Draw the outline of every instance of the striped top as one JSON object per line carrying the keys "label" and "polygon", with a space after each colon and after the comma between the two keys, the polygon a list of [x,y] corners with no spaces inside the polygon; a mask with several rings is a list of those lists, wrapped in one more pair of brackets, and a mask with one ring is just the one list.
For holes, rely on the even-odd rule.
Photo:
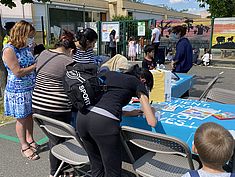
{"label": "striped top", "polygon": [[93,54],[93,49],[91,48],[85,51],[84,51],[77,47],[76,50],[76,52],[73,57],[73,60],[80,63],[87,64],[91,63],[93,64],[95,63],[94,52]]}
{"label": "striped top", "polygon": [[[52,112],[70,112],[71,110],[71,104],[64,90],[62,82],[62,78],[64,74],[66,65],[72,62],[72,58],[69,57],[63,54],[60,54],[54,58],[50,61],[41,69],[36,78],[36,85],[33,92],[33,103],[32,107],[35,109],[47,111]],[[51,57],[57,53],[50,51],[46,50],[42,52],[38,58],[37,68],[38,68],[47,60]]]}

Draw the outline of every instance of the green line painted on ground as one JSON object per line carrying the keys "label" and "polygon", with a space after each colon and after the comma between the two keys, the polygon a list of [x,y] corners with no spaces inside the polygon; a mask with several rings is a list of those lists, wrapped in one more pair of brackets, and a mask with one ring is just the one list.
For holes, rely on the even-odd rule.
{"label": "green line painted on ground", "polygon": [[[3,139],[11,141],[17,143],[19,143],[19,139],[17,137],[5,135],[4,134],[0,134],[0,138]],[[46,143],[48,141],[48,137],[45,137],[43,138],[38,141],[37,140],[37,144],[41,145],[42,144]]]}
{"label": "green line painted on ground", "polygon": [[2,134],[0,134],[0,138],[4,139],[18,143],[19,143],[19,139],[15,137]]}
{"label": "green line painted on ground", "polygon": [[45,143],[49,140],[48,137],[45,137],[43,138],[38,141],[37,140],[37,144],[41,145]]}

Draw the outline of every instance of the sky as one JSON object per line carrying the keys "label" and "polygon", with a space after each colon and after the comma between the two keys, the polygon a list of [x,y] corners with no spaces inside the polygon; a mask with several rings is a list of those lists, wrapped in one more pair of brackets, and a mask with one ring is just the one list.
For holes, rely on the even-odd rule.
{"label": "sky", "polygon": [[195,0],[144,0],[144,3],[149,4],[160,5],[162,5],[160,6],[165,5],[172,8],[177,10],[188,9],[188,12],[194,14],[200,14],[200,12],[205,11],[206,11],[206,8],[199,8],[199,3]]}

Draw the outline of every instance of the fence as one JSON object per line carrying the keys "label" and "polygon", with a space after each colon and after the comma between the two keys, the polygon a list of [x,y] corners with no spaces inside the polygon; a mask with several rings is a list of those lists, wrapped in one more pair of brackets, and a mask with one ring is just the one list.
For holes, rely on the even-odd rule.
{"label": "fence", "polygon": [[212,31],[213,27],[211,25],[211,19],[197,19],[191,20],[187,19],[179,20],[156,20],[151,19],[147,20],[139,21],[138,20],[113,22],[98,22],[97,26],[99,34],[98,47],[98,54],[105,55],[109,53],[109,34],[113,28],[118,32],[117,53],[121,54],[128,57],[128,40],[130,37],[134,37],[136,41],[137,47],[140,50],[137,50],[137,59],[142,60],[143,56],[143,49],[146,44],[150,44],[151,34],[150,24],[155,23],[159,28],[161,32],[161,40],[159,49],[159,53],[160,57],[164,60],[166,55],[168,51],[175,47],[177,41],[173,41],[169,38],[172,28],[177,25],[181,25],[186,27],[187,29],[186,37],[189,38],[193,48],[209,48],[211,39]]}
{"label": "fence", "polygon": [[130,21],[122,21],[116,22],[118,21],[106,22],[98,22],[97,25],[99,37],[98,44],[98,54],[101,55],[105,55],[109,54],[109,35],[113,28],[114,29],[116,30],[117,42],[117,53],[124,55],[124,56],[128,57],[128,42],[131,36],[136,42],[137,52],[137,59],[141,59],[143,56],[143,49],[144,45],[150,43],[151,33],[151,31],[149,27],[149,23],[153,20],[142,20],[140,21],[136,20],[132,20]]}
{"label": "fence", "polygon": [[[54,38],[59,36],[61,29],[68,29],[75,32],[84,27],[90,27],[96,31],[97,31],[99,38],[97,42],[96,46],[94,50],[97,55],[109,55],[109,34],[112,29],[116,29],[118,37],[117,44],[117,53],[121,54],[128,57],[128,39],[133,36],[136,41],[137,47],[137,59],[142,61],[143,55],[143,49],[145,45],[150,43],[151,33],[150,24],[154,22],[160,28],[162,37],[161,36],[160,50],[162,54],[162,57],[166,56],[168,51],[175,47],[176,42],[169,39],[172,28],[177,25],[184,25],[187,29],[186,37],[189,39],[193,47],[198,49],[201,48],[209,48],[226,49],[235,50],[235,31],[233,30],[235,26],[235,18],[190,19],[186,19],[164,20],[155,20],[151,19],[147,20],[116,21],[106,22],[87,22],[83,23],[81,19],[77,21],[77,19],[67,19],[66,23],[59,21],[51,16],[50,23],[50,31],[46,35],[50,37],[49,42],[52,42]],[[42,35],[40,33],[40,38]]]}

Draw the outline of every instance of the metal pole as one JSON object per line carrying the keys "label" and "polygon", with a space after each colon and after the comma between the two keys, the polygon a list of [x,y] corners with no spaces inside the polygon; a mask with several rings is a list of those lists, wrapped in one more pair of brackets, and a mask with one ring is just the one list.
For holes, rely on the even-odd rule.
{"label": "metal pole", "polygon": [[103,54],[101,52],[102,38],[101,24],[103,22],[99,21],[95,24],[97,24],[97,28],[98,38],[98,45],[97,49],[98,47],[98,53],[97,51],[98,55],[99,55]]}
{"label": "metal pole", "polygon": [[209,46],[210,44],[209,48],[211,49],[212,47],[212,43],[214,30],[214,22],[215,18],[213,16],[211,19],[211,31],[210,42]]}
{"label": "metal pole", "polygon": [[50,32],[51,34],[50,21],[49,10],[48,5],[49,4],[45,3],[45,19],[48,19],[45,21],[46,27],[46,45],[49,45],[51,43],[50,38],[51,40],[51,36]]}
{"label": "metal pole", "polygon": [[85,29],[85,3],[84,1],[83,8],[83,26]]}
{"label": "metal pole", "polygon": [[127,57],[126,48],[127,45],[126,44],[127,39],[126,38],[126,29],[128,28],[129,22],[128,20],[128,22],[126,21],[121,22],[123,23],[123,37],[122,42],[120,41],[122,44],[123,55]]}
{"label": "metal pole", "polygon": [[22,3],[22,11],[23,19],[25,19],[25,18],[24,5]]}
{"label": "metal pole", "polygon": [[44,23],[43,16],[41,16],[41,21],[42,29],[42,33],[43,45],[45,45],[45,41],[44,28]]}

